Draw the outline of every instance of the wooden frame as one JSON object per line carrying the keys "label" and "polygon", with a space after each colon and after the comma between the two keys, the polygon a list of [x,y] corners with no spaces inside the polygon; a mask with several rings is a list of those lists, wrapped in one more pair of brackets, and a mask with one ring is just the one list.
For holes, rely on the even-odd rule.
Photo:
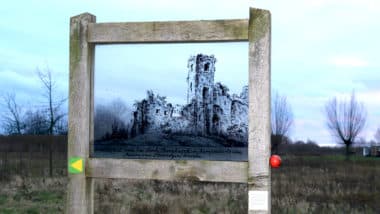
{"label": "wooden frame", "polygon": [[[250,8],[250,19],[230,20],[159,22],[107,23],[96,23],[96,17],[88,13],[81,14],[70,19],[70,67],[68,157],[81,157],[84,161],[85,169],[83,173],[75,174],[69,174],[69,179],[67,195],[66,213],[93,213],[93,178],[127,178],[140,179],[177,180],[189,179],[199,181],[248,183],[249,193],[249,206],[248,213],[270,213],[270,170],[269,166],[270,146],[270,68],[271,28],[270,11]],[[135,43],[211,42],[230,42],[234,41],[249,41],[249,125],[248,162],[190,160],[192,161],[119,159],[113,159],[91,158],[94,138],[93,128],[94,92],[94,50],[96,44]],[[256,204],[257,197],[265,197],[260,199],[260,204]]]}

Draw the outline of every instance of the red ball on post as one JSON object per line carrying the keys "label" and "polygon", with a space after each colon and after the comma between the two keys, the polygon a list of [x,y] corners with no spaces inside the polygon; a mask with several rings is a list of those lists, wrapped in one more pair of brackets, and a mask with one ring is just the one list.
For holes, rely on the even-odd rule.
{"label": "red ball on post", "polygon": [[280,156],[276,155],[272,155],[270,158],[270,164],[272,168],[279,168],[281,164],[281,160]]}

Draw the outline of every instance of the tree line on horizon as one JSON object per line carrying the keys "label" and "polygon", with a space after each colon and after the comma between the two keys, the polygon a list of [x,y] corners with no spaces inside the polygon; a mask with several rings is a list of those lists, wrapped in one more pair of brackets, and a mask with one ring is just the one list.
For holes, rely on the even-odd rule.
{"label": "tree line on horizon", "polygon": [[68,98],[58,99],[56,93],[56,84],[52,76],[52,71],[48,68],[43,70],[37,69],[36,75],[37,75],[42,87],[42,92],[41,94],[45,101],[36,108],[29,108],[20,105],[17,101],[15,92],[9,92],[2,94],[0,105],[6,110],[0,115],[1,127],[2,130],[5,135],[62,135],[67,134],[68,130],[67,123],[67,114],[62,108]]}
{"label": "tree line on horizon", "polygon": [[[335,97],[329,100],[325,103],[324,110],[326,122],[326,126],[331,134],[335,139],[337,143],[345,146],[345,153],[347,160],[351,153],[350,149],[355,143],[364,146],[369,143],[362,138],[358,137],[365,127],[367,117],[367,113],[363,103],[356,100],[356,97],[353,91],[349,100],[339,100]],[[281,96],[277,92],[272,100],[271,121],[271,150],[272,154],[278,154],[278,147],[282,144],[292,143],[289,137],[289,133],[294,121],[292,110],[290,105],[287,101],[286,96]],[[380,128],[378,128],[374,135],[375,141],[368,142],[373,145],[374,144],[380,143]],[[312,140],[309,144],[313,144]],[[299,141],[294,143],[300,143]]]}
{"label": "tree line on horizon", "polygon": [[[21,106],[17,103],[15,93],[7,93],[2,95],[2,101],[0,104],[7,111],[2,113],[0,119],[2,123],[1,127],[5,135],[64,135],[68,133],[67,120],[67,113],[61,108],[68,98],[57,99],[56,92],[55,83],[52,76],[52,72],[48,67],[44,70],[37,69],[37,74],[43,89],[42,95],[46,101],[44,105],[41,105],[38,109],[23,111]],[[345,154],[348,157],[350,153],[350,149],[356,142],[363,145],[366,143],[364,139],[358,137],[365,127],[367,116],[366,110],[363,104],[356,100],[355,94],[353,91],[349,100],[339,100],[335,97],[326,102],[324,107],[324,111],[326,118],[326,126],[338,144],[344,145],[346,150]],[[286,96],[275,92],[271,103],[271,154],[278,154],[280,144],[300,143],[303,141],[292,142],[289,137],[291,130],[294,125],[294,117],[291,106]],[[122,111],[128,107],[120,100],[116,100],[108,105],[103,105],[95,109],[95,121],[104,123],[112,128],[105,136],[118,136],[123,133],[127,128],[120,117]],[[380,143],[380,128],[378,128],[374,136],[376,141],[370,143]],[[318,144],[313,141],[303,142],[304,143],[313,143]]]}

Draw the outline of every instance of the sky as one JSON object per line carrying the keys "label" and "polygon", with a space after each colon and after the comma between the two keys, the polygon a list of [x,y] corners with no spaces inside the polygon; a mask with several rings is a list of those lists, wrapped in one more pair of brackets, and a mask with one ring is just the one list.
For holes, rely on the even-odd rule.
{"label": "sky", "polygon": [[240,95],[244,86],[248,85],[248,42],[231,42],[227,43],[202,43],[170,44],[142,44],[120,45],[100,45],[96,47],[95,54],[95,70],[94,97],[95,105],[110,103],[114,100],[120,99],[129,106],[133,105],[135,101],[140,101],[147,96],[146,90],[153,90],[154,93],[162,96],[166,96],[168,102],[182,105],[187,104],[187,93],[188,61],[190,57],[201,53],[209,56],[213,55],[216,59],[215,70],[214,83],[220,82],[228,87],[230,95],[235,94]]}
{"label": "sky", "polygon": [[265,0],[249,1],[213,0],[173,1],[165,0],[155,1],[141,0],[137,1],[119,0],[110,0],[106,1],[88,0],[77,1],[71,0],[59,1],[36,0],[32,1],[13,0],[4,2],[0,8],[0,94],[14,92],[18,103],[27,108],[38,107],[39,103],[43,102],[42,87],[36,75],[36,69],[52,69],[56,83],[58,96],[68,96],[69,30],[69,18],[84,12],[89,12],[97,16],[97,22],[162,21],[178,20],[239,19],[249,17],[249,6],[270,10],[272,15],[272,85],[272,90],[286,96],[293,110],[295,122],[290,134],[291,140],[315,140],[321,145],[333,145],[335,140],[328,131],[325,125],[324,105],[330,98],[347,99],[354,90],[358,100],[364,104],[367,110],[367,122],[364,130],[360,136],[370,141],[380,124],[380,63],[378,51],[380,47],[380,22],[380,2],[376,0]]}

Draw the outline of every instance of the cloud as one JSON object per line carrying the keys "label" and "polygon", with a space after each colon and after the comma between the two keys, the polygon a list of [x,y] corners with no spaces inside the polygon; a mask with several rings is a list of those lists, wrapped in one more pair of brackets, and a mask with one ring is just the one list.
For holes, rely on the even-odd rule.
{"label": "cloud", "polygon": [[355,56],[336,56],[332,57],[328,60],[329,64],[333,65],[337,67],[367,67],[369,66],[369,62],[366,60],[362,58]]}
{"label": "cloud", "polygon": [[378,91],[371,91],[361,92],[357,93],[358,100],[362,101],[369,104],[370,105],[375,105],[379,107],[380,109],[380,90],[376,90]]}
{"label": "cloud", "polygon": [[2,105],[4,100],[3,101],[3,97],[8,93],[14,93],[16,96],[16,103],[22,107],[27,107],[25,106],[31,107],[27,103],[33,99],[34,102],[39,102],[40,93],[39,88],[40,90],[40,85],[34,79],[27,75],[17,72],[10,70],[0,70],[0,113],[6,111],[4,105]]}
{"label": "cloud", "polygon": [[40,85],[39,85],[38,81],[29,74],[22,74],[22,73],[9,70],[2,70],[4,71],[0,71],[0,79],[1,91],[4,92],[9,92],[13,91],[22,92],[35,92],[39,89]]}
{"label": "cloud", "polygon": [[323,145],[336,145],[335,139],[332,137],[325,125],[325,121],[324,118],[314,119],[316,118],[309,118],[299,119],[295,118],[294,123],[294,132],[293,130],[294,135],[293,139],[294,141],[299,140],[305,141],[310,140],[316,141],[318,144]]}
{"label": "cloud", "polygon": [[[354,89],[356,99],[358,102],[362,102],[367,105],[380,107],[380,99],[375,99],[379,97],[380,97],[380,90],[373,90],[369,91],[359,90],[355,91]],[[351,99],[352,91],[347,91],[345,92],[338,92],[332,93],[332,96],[334,96],[338,99],[337,100],[342,102],[344,101],[346,102],[350,100]]]}

